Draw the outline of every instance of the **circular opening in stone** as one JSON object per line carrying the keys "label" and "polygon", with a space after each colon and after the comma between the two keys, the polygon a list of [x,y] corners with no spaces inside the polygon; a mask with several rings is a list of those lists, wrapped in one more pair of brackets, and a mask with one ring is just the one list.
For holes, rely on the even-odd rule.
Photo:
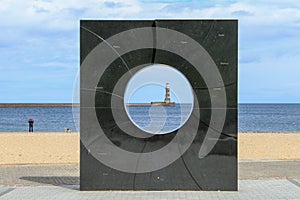
{"label": "circular opening in stone", "polygon": [[126,87],[124,97],[124,104],[126,112],[133,124],[143,131],[153,134],[166,134],[175,131],[185,124],[192,112],[194,100],[193,91],[188,79],[179,71],[173,67],[161,64],[154,64],[143,68],[134,74],[129,81]]}

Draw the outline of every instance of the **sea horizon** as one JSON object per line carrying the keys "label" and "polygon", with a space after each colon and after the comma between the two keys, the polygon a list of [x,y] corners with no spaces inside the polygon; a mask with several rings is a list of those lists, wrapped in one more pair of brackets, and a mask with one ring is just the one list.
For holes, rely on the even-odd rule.
{"label": "sea horizon", "polygon": [[0,108],[18,107],[65,107],[74,106],[78,106],[81,104],[77,103],[0,103]]}
{"label": "sea horizon", "polygon": [[[24,103],[20,102],[22,103],[0,103],[0,106],[7,105],[22,105],[26,106],[35,105],[56,105],[60,106],[65,105],[80,105],[80,103],[65,102],[61,103],[51,102],[38,102]],[[249,102],[245,103],[238,103],[238,105],[245,104],[300,104],[300,102],[296,103],[297,102],[264,102],[254,103]],[[142,104],[146,104],[144,103],[139,102],[137,103],[133,103],[131,102],[127,104],[137,104],[141,103]],[[191,104],[189,103],[180,103],[181,104]],[[174,102],[177,103],[179,104],[178,102]]]}
{"label": "sea horizon", "polygon": [[[71,103],[0,103],[0,116],[2,120],[0,122],[0,132],[28,132],[28,119],[32,117],[35,121],[34,128],[34,132],[64,132],[65,128],[71,128],[72,131],[79,131],[79,117],[80,113],[79,109],[80,103]],[[239,103],[237,109],[238,113],[238,132],[268,132],[272,133],[291,132],[300,132],[300,103]],[[74,113],[77,118],[74,123]],[[230,122],[227,122],[229,126],[235,126],[234,124],[230,125]],[[75,105],[77,109],[73,109]]]}

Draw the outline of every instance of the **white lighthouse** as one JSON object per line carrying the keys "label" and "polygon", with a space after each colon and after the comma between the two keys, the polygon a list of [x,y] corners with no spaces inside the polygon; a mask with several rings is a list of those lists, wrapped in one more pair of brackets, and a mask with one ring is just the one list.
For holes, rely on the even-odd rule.
{"label": "white lighthouse", "polygon": [[176,105],[175,102],[171,102],[170,93],[170,84],[168,83],[166,83],[165,92],[165,98],[163,102],[151,102],[151,106],[174,106]]}
{"label": "white lighthouse", "polygon": [[166,84],[165,90],[166,90],[164,102],[168,104],[171,102],[170,95],[170,85],[171,84],[167,83]]}

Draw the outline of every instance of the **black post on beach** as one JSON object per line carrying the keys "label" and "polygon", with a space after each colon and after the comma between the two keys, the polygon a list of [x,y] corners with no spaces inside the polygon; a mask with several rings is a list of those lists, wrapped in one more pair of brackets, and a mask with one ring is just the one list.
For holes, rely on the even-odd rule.
{"label": "black post on beach", "polygon": [[33,127],[34,121],[31,117],[28,121],[29,125],[29,132],[33,132]]}

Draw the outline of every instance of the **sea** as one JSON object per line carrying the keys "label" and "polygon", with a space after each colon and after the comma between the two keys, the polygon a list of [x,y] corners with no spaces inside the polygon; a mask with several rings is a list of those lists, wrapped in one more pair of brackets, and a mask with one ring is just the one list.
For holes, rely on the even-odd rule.
{"label": "sea", "polygon": [[[69,128],[73,131],[79,131],[78,117],[79,115],[79,109],[72,109],[72,107],[24,107],[20,108],[0,108],[0,132],[28,132],[28,119],[32,117],[35,121],[34,126],[34,132],[64,132],[65,128]],[[238,109],[238,132],[300,132],[300,104],[239,104]],[[177,110],[167,111],[166,119],[169,124],[169,127],[165,127],[164,131],[169,131],[175,128],[182,122],[182,117],[178,117],[178,114],[182,113],[189,114],[188,109],[186,111],[180,110],[180,113],[177,107]],[[132,119],[134,118],[136,124],[141,123],[144,127],[150,123],[151,117],[140,113],[149,113],[149,107],[138,108],[142,110],[137,111],[133,109],[131,113],[137,113],[139,116],[132,115]],[[153,116],[155,116],[156,109],[151,110]]]}
{"label": "sea", "polygon": [[156,134],[164,134],[169,133],[181,127],[188,119],[191,113],[193,108],[193,104],[178,104],[178,103],[174,106],[136,106],[138,107],[132,106],[126,107],[127,113],[131,120],[136,126],[145,131],[149,133]]}
{"label": "sea", "polygon": [[[69,128],[73,131],[77,130],[78,123],[74,123],[79,120],[74,120],[73,115],[73,111],[72,107],[16,107],[18,108],[12,107],[7,108],[0,108],[0,132],[28,132],[28,119],[30,118],[34,119],[34,132],[64,132],[65,128]],[[76,113],[79,114],[79,109],[75,107],[74,112],[75,112],[74,116],[77,117]]]}
{"label": "sea", "polygon": [[300,132],[300,104],[239,104],[238,109],[238,131],[241,132]]}

